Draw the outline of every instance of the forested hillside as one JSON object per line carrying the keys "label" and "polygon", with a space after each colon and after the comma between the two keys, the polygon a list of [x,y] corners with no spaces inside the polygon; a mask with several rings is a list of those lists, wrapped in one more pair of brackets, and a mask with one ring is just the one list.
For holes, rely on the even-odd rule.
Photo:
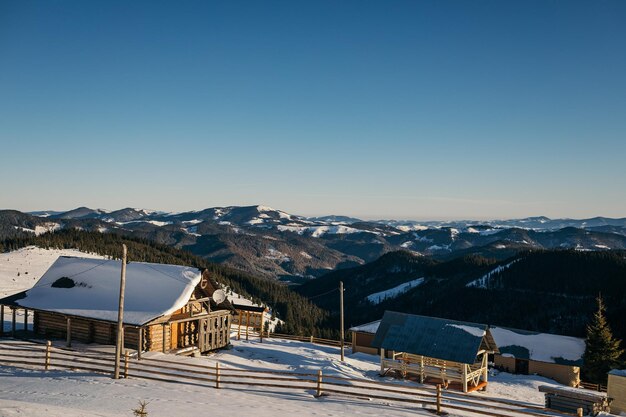
{"label": "forested hillside", "polygon": [[274,280],[258,277],[242,271],[209,262],[193,254],[147,240],[125,237],[112,233],[89,232],[68,229],[50,233],[46,233],[36,236],[31,234],[22,237],[0,240],[0,251],[9,251],[32,245],[47,248],[67,249],[72,248],[116,258],[121,257],[121,243],[127,244],[129,261],[137,261],[186,265],[209,270],[217,281],[238,293],[247,296],[260,303],[270,305],[274,308],[278,316],[286,322],[282,331],[306,335],[314,334],[323,337],[333,337],[338,330],[329,330],[327,313],[284,285]]}
{"label": "forested hillside", "polygon": [[[626,340],[626,267],[625,251],[588,252],[569,250],[524,252],[503,262],[474,255],[443,262],[418,257],[406,252],[390,253],[371,263],[355,268],[332,272],[297,289],[302,294],[310,297],[337,287],[340,280],[345,282],[346,321],[348,325],[360,324],[380,318],[385,310],[391,310],[542,331],[578,336],[584,336],[585,326],[596,307],[595,298],[600,292],[606,301],[608,318],[617,336]],[[422,284],[375,304],[367,299],[368,295],[420,277],[425,278]],[[315,303],[335,314],[338,310],[338,291],[327,296],[312,298]]]}

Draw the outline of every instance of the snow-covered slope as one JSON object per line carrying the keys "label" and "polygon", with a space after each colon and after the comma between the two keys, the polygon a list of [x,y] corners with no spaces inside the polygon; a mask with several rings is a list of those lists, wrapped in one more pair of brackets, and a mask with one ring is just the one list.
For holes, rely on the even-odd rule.
{"label": "snow-covered slope", "polygon": [[491,271],[481,277],[466,284],[466,287],[487,288],[491,280],[494,276],[511,267],[515,263],[521,259],[515,259],[507,264],[498,266]]}
{"label": "snow-covered slope", "polygon": [[404,293],[415,287],[419,286],[423,283],[425,278],[421,277],[401,284],[390,289],[374,293],[367,296],[367,300],[374,304],[378,304],[387,299],[395,298],[399,295]]}

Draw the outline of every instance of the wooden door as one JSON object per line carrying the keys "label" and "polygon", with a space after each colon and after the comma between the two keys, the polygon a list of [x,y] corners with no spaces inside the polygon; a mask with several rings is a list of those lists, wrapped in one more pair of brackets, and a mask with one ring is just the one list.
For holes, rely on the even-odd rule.
{"label": "wooden door", "polygon": [[178,336],[179,332],[178,329],[179,323],[171,323],[170,326],[170,348],[173,349],[177,349],[178,347]]}
{"label": "wooden door", "polygon": [[520,359],[516,359],[515,362],[515,373],[517,374],[528,375],[529,371],[529,362],[528,360]]}

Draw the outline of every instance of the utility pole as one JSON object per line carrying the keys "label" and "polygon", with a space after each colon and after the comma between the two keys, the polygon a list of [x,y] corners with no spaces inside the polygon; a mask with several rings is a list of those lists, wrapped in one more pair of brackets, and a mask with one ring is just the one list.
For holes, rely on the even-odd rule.
{"label": "utility pole", "polygon": [[120,369],[120,361],[121,351],[123,348],[123,321],[124,299],[126,272],[127,248],[125,244],[121,245],[123,250],[121,266],[121,272],[120,289],[118,313],[117,332],[115,355],[115,360],[114,379],[119,379]]}
{"label": "utility pole", "polygon": [[344,307],[343,298],[344,292],[343,283],[341,280],[339,284],[340,300],[340,332],[341,354],[341,361],[344,361]]}

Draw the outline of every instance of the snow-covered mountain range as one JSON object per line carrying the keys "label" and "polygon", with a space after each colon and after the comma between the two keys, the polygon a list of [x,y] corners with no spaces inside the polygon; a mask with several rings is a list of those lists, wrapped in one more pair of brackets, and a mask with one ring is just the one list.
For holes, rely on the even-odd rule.
{"label": "snow-covered mountain range", "polygon": [[387,252],[400,249],[437,258],[448,258],[469,253],[478,253],[502,259],[522,250],[538,248],[573,248],[581,250],[626,249],[626,218],[616,219],[601,217],[580,220],[534,217],[522,219],[483,221],[428,221],[424,222],[393,220],[366,221],[346,216],[303,217],[268,207],[259,205],[248,206],[213,207],[202,210],[177,213],[168,213],[145,209],[127,208],[112,211],[80,207],[66,212],[44,211],[25,213],[9,210],[0,211],[0,238],[41,233],[68,228],[102,232],[116,232],[149,239],[188,250],[213,261],[224,263],[262,275],[296,280],[319,276],[333,269],[358,265],[375,259]]}

